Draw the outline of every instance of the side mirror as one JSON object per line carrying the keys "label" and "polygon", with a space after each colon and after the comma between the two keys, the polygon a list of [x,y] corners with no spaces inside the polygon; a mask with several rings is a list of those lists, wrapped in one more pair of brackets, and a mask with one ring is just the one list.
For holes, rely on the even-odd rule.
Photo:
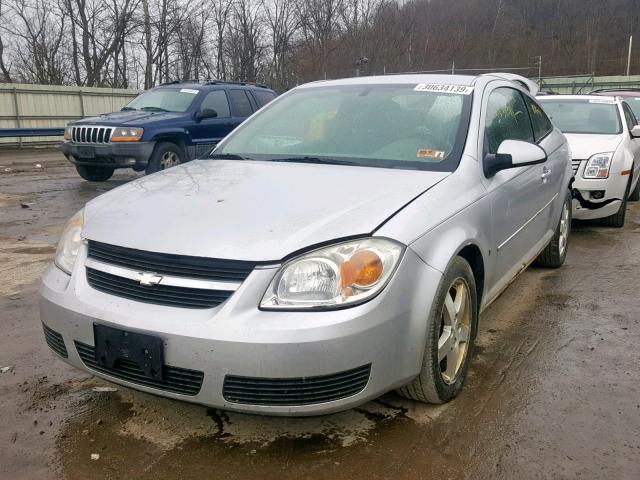
{"label": "side mirror", "polygon": [[217,112],[213,109],[210,109],[206,108],[201,110],[196,113],[196,121],[200,121],[207,118],[214,118],[218,116]]}
{"label": "side mirror", "polygon": [[631,129],[630,133],[633,138],[637,138],[640,137],[640,125],[636,125]]}
{"label": "side mirror", "polygon": [[488,154],[484,159],[483,166],[485,175],[487,178],[491,177],[501,170],[544,163],[547,159],[547,153],[539,146],[528,142],[516,140],[505,140],[500,145],[496,154]]}

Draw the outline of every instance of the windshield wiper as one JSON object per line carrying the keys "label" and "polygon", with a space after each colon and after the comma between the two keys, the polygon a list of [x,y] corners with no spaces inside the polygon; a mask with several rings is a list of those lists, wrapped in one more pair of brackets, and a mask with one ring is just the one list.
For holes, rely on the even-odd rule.
{"label": "windshield wiper", "polygon": [[137,110],[136,108],[132,107],[131,107],[126,106],[122,108],[121,111],[133,111]]}
{"label": "windshield wiper", "polygon": [[165,112],[169,112],[169,110],[161,108],[162,107],[148,106],[144,106],[146,107],[141,107],[140,110],[146,111]]}
{"label": "windshield wiper", "polygon": [[267,161],[281,162],[302,163],[320,164],[339,165],[360,165],[359,163],[351,161],[334,158],[326,158],[310,156],[300,156],[296,157],[285,157],[269,159]]}
{"label": "windshield wiper", "polygon": [[210,155],[206,158],[214,159],[239,160],[251,160],[251,158],[243,156],[238,154],[226,153],[220,153],[218,154],[214,153]]}

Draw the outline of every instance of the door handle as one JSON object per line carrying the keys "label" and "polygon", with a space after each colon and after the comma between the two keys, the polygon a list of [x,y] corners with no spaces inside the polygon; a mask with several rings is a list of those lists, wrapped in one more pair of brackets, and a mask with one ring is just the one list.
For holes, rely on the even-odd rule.
{"label": "door handle", "polygon": [[542,170],[541,178],[544,179],[548,178],[551,174],[552,172],[551,168],[545,166]]}

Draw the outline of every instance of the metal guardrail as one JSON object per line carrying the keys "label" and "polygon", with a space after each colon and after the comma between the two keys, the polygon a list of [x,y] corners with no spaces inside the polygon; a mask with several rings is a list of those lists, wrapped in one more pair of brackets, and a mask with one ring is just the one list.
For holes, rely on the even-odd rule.
{"label": "metal guardrail", "polygon": [[0,138],[10,138],[33,137],[64,136],[64,128],[9,128],[7,129],[0,129]]}

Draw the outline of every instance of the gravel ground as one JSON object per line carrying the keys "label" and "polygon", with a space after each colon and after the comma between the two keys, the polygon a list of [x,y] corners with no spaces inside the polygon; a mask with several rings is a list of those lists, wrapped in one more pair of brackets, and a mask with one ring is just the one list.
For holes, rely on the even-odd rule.
{"label": "gravel ground", "polygon": [[141,479],[209,478],[240,479],[353,479],[484,478],[499,479],[640,478],[640,348],[640,303],[637,284],[640,277],[640,204],[631,204],[624,230],[575,223],[567,262],[561,270],[527,269],[481,317],[478,345],[465,391],[453,403],[436,407],[412,403],[391,393],[362,407],[330,416],[307,418],[271,418],[225,412],[148,395],[119,386],[113,391],[100,391],[114,386],[72,368],[57,359],[44,342],[37,307],[37,281],[53,254],[57,239],[66,220],[88,200],[137,176],[131,172],[118,173],[111,181],[101,184],[83,182],[56,150],[0,152],[0,362],[0,392],[0,478]]}

